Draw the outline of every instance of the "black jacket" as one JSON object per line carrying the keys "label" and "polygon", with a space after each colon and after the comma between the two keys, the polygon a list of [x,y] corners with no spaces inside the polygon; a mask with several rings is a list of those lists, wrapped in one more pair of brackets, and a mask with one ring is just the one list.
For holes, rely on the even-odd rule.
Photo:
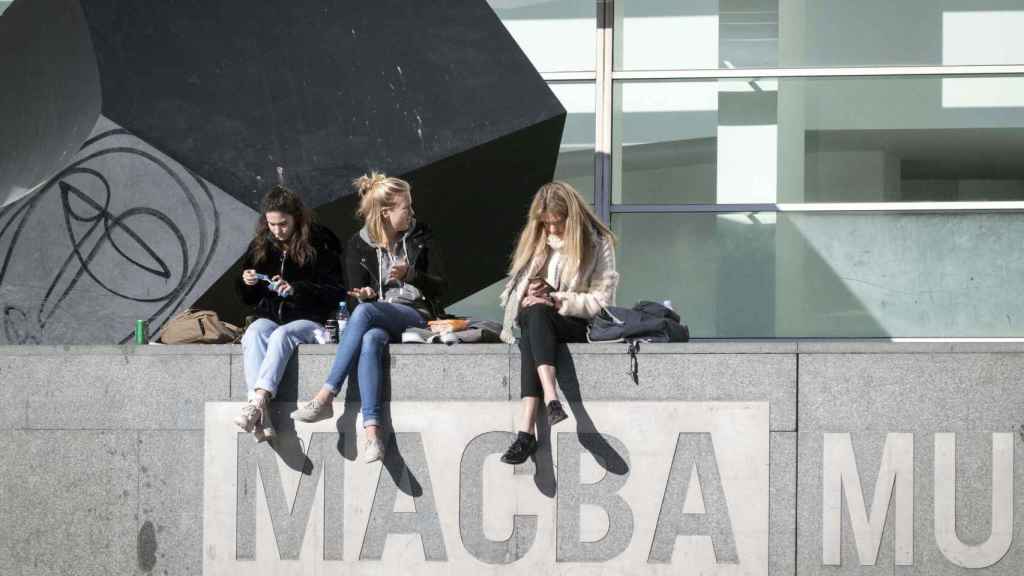
{"label": "black jacket", "polygon": [[314,224],[311,233],[311,243],[316,250],[315,258],[302,267],[290,258],[282,259],[282,252],[271,242],[267,258],[258,264],[254,263],[253,244],[251,243],[242,260],[242,270],[253,269],[270,277],[279,275],[292,286],[293,292],[284,299],[268,288],[267,283],[262,281],[253,286],[247,286],[238,274],[236,288],[243,302],[254,309],[256,315],[281,324],[301,319],[322,323],[334,314],[340,301],[345,298],[340,259],[340,243],[336,235],[327,228]]}
{"label": "black jacket", "polygon": [[[440,301],[447,287],[440,254],[434,242],[432,232],[426,224],[417,221],[411,230],[406,233],[405,240],[409,269],[404,281],[418,288],[424,297],[424,309],[420,310],[427,318],[440,318],[444,316],[444,311]],[[364,229],[352,236],[346,246],[345,259],[346,284],[351,289],[370,287],[379,294],[381,282],[377,248],[370,243],[368,236]],[[357,300],[349,298],[350,311],[358,305]]]}

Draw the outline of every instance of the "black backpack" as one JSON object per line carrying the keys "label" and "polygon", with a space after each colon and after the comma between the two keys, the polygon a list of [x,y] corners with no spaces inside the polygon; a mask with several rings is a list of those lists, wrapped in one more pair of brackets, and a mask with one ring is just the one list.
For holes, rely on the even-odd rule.
{"label": "black backpack", "polygon": [[639,301],[631,308],[607,307],[592,319],[588,328],[588,341],[595,342],[621,341],[626,342],[685,342],[689,340],[689,331],[687,326],[681,323],[680,317],[671,309],[659,303],[648,301]]}

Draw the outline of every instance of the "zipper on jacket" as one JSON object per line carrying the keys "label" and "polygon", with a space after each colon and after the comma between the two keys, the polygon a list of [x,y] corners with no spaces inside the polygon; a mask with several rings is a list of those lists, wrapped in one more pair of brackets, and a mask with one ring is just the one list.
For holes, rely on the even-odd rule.
{"label": "zipper on jacket", "polygon": [[[283,250],[281,258],[280,271],[279,275],[282,280],[284,279],[285,264],[287,256],[287,250]],[[279,302],[278,311],[278,319],[280,323],[284,324],[283,311],[284,299],[285,298],[281,297]]]}

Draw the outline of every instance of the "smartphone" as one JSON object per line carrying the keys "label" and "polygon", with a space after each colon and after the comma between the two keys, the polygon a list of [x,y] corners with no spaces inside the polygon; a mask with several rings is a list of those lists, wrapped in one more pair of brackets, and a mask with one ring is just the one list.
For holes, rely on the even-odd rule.
{"label": "smartphone", "polygon": [[538,275],[530,278],[529,284],[538,283],[542,284],[542,288],[543,292],[548,293],[555,291],[554,287],[550,285],[543,276]]}

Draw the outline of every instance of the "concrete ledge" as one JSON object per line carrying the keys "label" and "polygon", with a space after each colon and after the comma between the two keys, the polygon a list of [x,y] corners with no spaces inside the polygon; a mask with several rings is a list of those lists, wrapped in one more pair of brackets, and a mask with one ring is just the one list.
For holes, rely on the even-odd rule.
{"label": "concrete ledge", "polygon": [[[628,375],[629,359],[624,344],[572,345],[558,361],[558,377],[576,426],[560,425],[557,434],[580,432],[588,411],[627,427],[631,409],[640,413],[669,401],[681,404],[767,402],[770,440],[769,501],[770,548],[764,574],[871,573],[964,573],[935,542],[936,442],[956,434],[956,533],[966,545],[979,546],[990,537],[994,438],[1012,439],[1014,461],[1024,460],[1024,444],[1015,429],[1024,421],[1024,342],[893,343],[877,341],[803,342],[705,342],[640,346],[638,384]],[[0,495],[0,574],[120,574],[124,573],[197,574],[203,571],[204,408],[216,402],[240,402],[246,397],[239,345],[217,346],[0,347],[0,427],[9,437],[0,450]],[[419,418],[428,446],[432,429],[454,434],[463,423],[460,416],[437,421],[434,414],[458,411],[459,402],[478,402],[478,413],[498,409],[505,417],[477,425],[506,434],[513,424],[519,392],[519,350],[503,344],[483,345],[395,345],[390,350],[389,396],[400,415],[397,428]],[[893,494],[874,564],[864,567],[850,523],[848,500],[842,502],[841,566],[824,566],[823,497],[828,489],[826,449],[838,436],[849,440],[866,506],[871,507],[886,443],[913,436],[913,449],[904,449],[902,474],[913,473],[913,496]],[[294,451],[305,449],[286,416],[295,401],[309,398],[319,387],[333,359],[334,346],[302,346],[290,365],[273,415]],[[346,436],[345,466],[360,466],[355,438],[359,393],[355,384],[347,386],[344,413],[324,430]],[[894,507],[913,506],[913,565],[896,566]],[[1024,546],[1015,541],[1004,555],[978,574],[1017,574],[1024,563]],[[559,490],[529,481],[517,484],[517,502],[552,502]],[[1012,501],[1024,502],[1024,466],[1013,466]],[[671,459],[639,467],[636,473],[667,472]],[[529,571],[565,572],[569,565],[529,564]],[[433,463],[443,462],[447,451],[436,447],[427,453]],[[638,459],[648,457],[642,441],[628,444]],[[557,467],[515,472],[555,475]],[[448,541],[454,552],[462,546],[457,535]],[[449,505],[443,521],[459,517]],[[365,487],[368,491],[379,480],[371,474]],[[651,494],[668,494],[660,484]],[[550,446],[540,451],[550,461]],[[441,463],[438,475],[450,474]]]}
{"label": "concrete ledge", "polygon": [[798,354],[882,354],[905,353],[963,354],[989,352],[994,353],[1024,353],[1024,341],[969,341],[911,342],[893,342],[886,340],[850,340],[828,341],[801,340],[796,342]]}

